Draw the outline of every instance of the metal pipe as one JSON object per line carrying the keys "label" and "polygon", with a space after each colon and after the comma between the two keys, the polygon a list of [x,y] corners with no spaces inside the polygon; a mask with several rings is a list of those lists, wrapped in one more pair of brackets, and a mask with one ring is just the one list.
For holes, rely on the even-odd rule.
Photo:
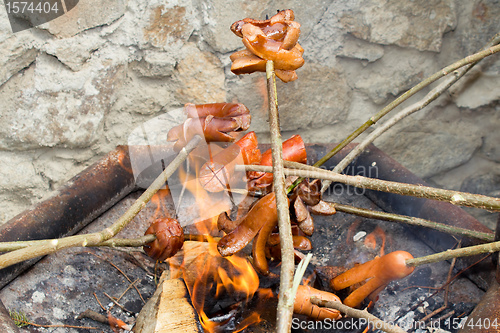
{"label": "metal pipe", "polygon": [[[80,230],[133,190],[135,186],[134,177],[132,170],[127,146],[118,146],[116,149],[74,177],[64,186],[59,189],[49,198],[13,218],[0,227],[0,241],[36,240],[58,238],[74,234]],[[0,288],[2,288],[19,274],[39,260],[34,259],[0,270]]]}

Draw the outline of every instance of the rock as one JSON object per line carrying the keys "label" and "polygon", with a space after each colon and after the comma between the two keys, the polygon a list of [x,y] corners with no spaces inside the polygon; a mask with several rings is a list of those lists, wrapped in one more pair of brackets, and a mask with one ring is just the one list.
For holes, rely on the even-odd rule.
{"label": "rock", "polygon": [[453,128],[438,123],[432,124],[431,122],[420,121],[420,122],[397,130],[386,133],[374,142],[381,149],[410,170],[418,176],[425,179],[454,168],[463,164],[469,160],[482,143],[480,134],[475,132],[474,128],[471,129],[467,124],[454,124]]}
{"label": "rock", "polygon": [[178,84],[175,93],[177,100],[181,101],[181,104],[190,103],[200,104],[226,101],[226,92],[224,88],[225,75],[219,59],[209,52],[202,52],[191,43],[187,43],[181,50],[182,57],[177,66],[177,70],[175,74],[175,79]]}
{"label": "rock", "polygon": [[304,57],[306,61],[312,61],[327,66],[333,67],[338,66],[336,62],[336,57],[342,50],[346,33],[339,21],[339,13],[349,10],[349,6],[344,2],[333,1],[324,13],[321,18],[308,35],[302,35],[300,41],[305,50]]}
{"label": "rock", "polygon": [[[299,79],[289,83],[276,82],[279,93],[278,99],[280,112],[280,123],[282,131],[295,131],[293,130],[315,128],[342,121],[346,118],[350,103],[350,91],[343,73],[337,70],[316,64],[306,62],[297,72]],[[267,132],[269,128],[267,122],[267,105],[266,96],[267,92],[265,74],[261,73],[256,73],[249,75],[244,75],[228,80],[229,90],[235,95],[230,95],[229,100],[236,99],[247,106],[252,111],[252,125],[251,129],[260,132]]]}
{"label": "rock", "polygon": [[464,2],[458,1],[460,25],[458,26],[454,35],[459,50],[459,54],[464,57],[468,55],[476,52],[482,48],[498,31],[498,25],[496,21],[500,14],[500,4],[498,0],[473,0]]}
{"label": "rock", "polygon": [[2,204],[2,208],[0,211],[0,224],[2,224],[20,213],[43,196],[49,189],[49,184],[35,169],[32,161],[33,157],[28,153],[24,153],[0,151],[0,159],[3,163],[0,163],[0,201]]}
{"label": "rock", "polygon": [[116,102],[112,107],[112,112],[116,111],[115,117],[120,117],[120,114],[128,113],[132,114],[135,113],[143,115],[147,115],[157,113],[163,108],[168,106],[175,102],[169,87],[170,81],[160,80],[137,76],[135,72],[129,71],[123,81],[119,90],[116,91]]}
{"label": "rock", "polygon": [[[464,180],[461,186],[460,191],[485,195],[500,198],[500,172],[498,172],[499,168],[497,166],[497,169],[487,174],[479,174],[473,175]],[[481,222],[491,229],[495,230],[498,217],[498,212],[490,212],[485,210],[481,210],[469,208],[467,211]]]}
{"label": "rock", "polygon": [[496,197],[500,197],[500,172],[495,172],[487,174],[480,174],[471,176],[464,180],[461,186],[460,191]]}
{"label": "rock", "polygon": [[0,62],[3,66],[0,66],[0,85],[4,84],[8,80],[14,75],[24,68],[28,67],[35,59],[39,51],[28,40],[21,38],[16,38],[17,36],[12,37],[0,42],[0,48],[2,51],[0,54]]}
{"label": "rock", "polygon": [[170,6],[162,4],[149,4],[150,18],[149,23],[143,30],[145,40],[155,47],[162,48],[175,44],[179,47],[189,38],[194,28],[192,17],[189,12],[189,7],[186,5],[174,5],[170,4]]}
{"label": "rock", "polygon": [[36,171],[32,161],[32,157],[28,154],[22,154],[4,151],[0,151],[0,159],[2,162],[0,165],[0,188],[4,191],[15,191],[18,195],[22,194],[18,192],[30,193],[34,189],[41,188],[48,189],[48,184]]}
{"label": "rock", "polygon": [[249,17],[255,19],[265,19],[274,15],[278,10],[289,9],[293,9],[296,21],[301,24],[301,38],[299,41],[304,39],[311,31],[313,27],[320,19],[327,7],[333,1],[319,1],[312,6],[300,0],[293,0],[262,2],[255,1],[253,2],[212,0],[208,1],[199,1],[196,6],[203,13],[202,20],[201,35],[210,45],[214,50],[221,53],[225,53],[244,48],[240,38],[234,35],[229,29],[232,24],[237,21]]}
{"label": "rock", "polygon": [[494,131],[489,132],[487,136],[485,136],[484,142],[482,147],[482,151],[485,155],[488,158],[492,160],[500,163],[500,132],[497,127],[497,129],[493,130]]}
{"label": "rock", "polygon": [[83,149],[50,149],[45,152],[33,160],[32,164],[37,174],[50,183],[51,189],[57,189],[67,183],[67,181],[79,173],[94,161],[94,154],[91,150]]}
{"label": "rock", "polygon": [[0,201],[2,205],[2,209],[0,211],[0,225],[5,223],[28,208],[30,207],[32,201],[34,201],[31,195],[26,196],[22,196],[18,198],[16,193],[8,192],[4,193],[0,192]]}
{"label": "rock", "polygon": [[343,57],[362,60],[366,60],[369,62],[373,62],[381,58],[384,54],[384,49],[382,46],[369,43],[359,39],[353,38],[348,35],[346,35],[341,48],[339,49],[338,56]]}
{"label": "rock", "polygon": [[176,61],[173,56],[167,55],[163,52],[159,52],[151,50],[146,50],[144,57],[140,61],[136,61],[131,63],[130,67],[135,71],[141,76],[145,77],[158,78],[168,77],[172,75],[174,71],[176,65]]}
{"label": "rock", "polygon": [[103,47],[106,42],[107,41],[96,34],[88,33],[82,33],[75,36],[62,39],[53,39],[49,40],[42,45],[41,50],[57,58],[62,63],[67,66],[72,70],[76,72],[81,70],[94,53],[96,51]]}
{"label": "rock", "polygon": [[425,78],[433,73],[437,69],[433,59],[413,50],[406,50],[386,48],[384,56],[377,61],[368,65],[356,75],[347,75],[350,84],[363,93],[369,96],[375,104],[380,105],[386,103],[390,95],[396,96],[417,84]]}
{"label": "rock", "polygon": [[0,13],[0,70],[0,86],[18,72],[27,67],[34,61],[38,53],[36,46],[36,40],[31,31],[23,31],[13,34],[9,24],[9,20],[7,16],[7,12],[2,10]]}
{"label": "rock", "polygon": [[500,89],[491,89],[491,87],[498,86],[500,82],[500,75],[493,75],[489,76],[481,74],[477,77],[464,89],[460,93],[454,100],[457,106],[474,109],[500,100]]}
{"label": "rock", "polygon": [[234,22],[247,17],[251,17],[257,19],[262,19],[266,16],[263,13],[265,9],[265,3],[257,1],[247,2],[231,0],[231,1],[212,0],[204,1],[199,0],[195,2],[197,10],[202,13],[201,18],[202,25],[201,28],[201,34],[213,49],[219,52],[224,53],[238,49],[244,48],[240,38],[235,35],[230,31],[230,27]]}
{"label": "rock", "polygon": [[78,4],[64,15],[57,18],[39,27],[48,31],[59,38],[71,37],[83,31],[102,26],[108,25],[117,20],[125,14],[127,7],[127,0],[111,0],[104,3],[94,0],[79,0]]}
{"label": "rock", "polygon": [[121,76],[121,66],[112,62],[104,56],[104,63],[98,60],[79,72],[73,72],[59,62],[54,57],[42,54],[37,59],[35,65],[18,75],[0,88],[0,99],[4,100],[3,121],[6,126],[0,127],[0,148],[5,149],[31,149],[41,147],[52,147],[57,146],[73,148],[80,147],[87,147],[98,139],[98,133],[101,128],[104,115],[110,107],[114,101],[114,90]]}
{"label": "rock", "polygon": [[403,2],[396,0],[371,0],[359,2],[355,5],[350,3],[352,10],[339,14],[340,22],[345,29],[356,37],[374,43],[388,45],[395,45],[414,48],[421,51],[439,51],[441,47],[443,34],[456,26],[456,19],[454,2],[450,0],[433,0],[429,1],[423,0],[417,0],[409,2]]}

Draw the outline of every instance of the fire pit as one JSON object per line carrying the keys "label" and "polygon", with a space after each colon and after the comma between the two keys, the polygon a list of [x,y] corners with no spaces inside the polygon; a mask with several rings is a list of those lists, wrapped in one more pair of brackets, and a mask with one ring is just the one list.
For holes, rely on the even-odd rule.
{"label": "fire pit", "polygon": [[[0,298],[8,309],[24,316],[32,323],[43,325],[67,325],[53,328],[53,332],[85,332],[90,327],[111,331],[110,326],[87,318],[77,319],[86,309],[102,313],[101,305],[115,316],[133,325],[137,314],[155,291],[161,269],[170,269],[165,265],[157,265],[138,250],[116,250],[105,248],[72,248],[47,256],[27,272],[17,277],[0,291]],[[170,263],[190,263],[178,272],[171,268],[171,278],[183,277],[190,293],[182,297],[197,310],[203,321],[213,326],[212,330],[232,332],[239,328],[249,332],[273,331],[275,326],[279,264],[271,263],[269,277],[258,276],[246,259],[246,252],[238,256],[239,262],[229,262],[218,255],[209,242],[186,242],[183,249]],[[351,267],[358,262],[364,262],[382,254],[401,249],[411,252],[416,258],[455,245],[456,239],[448,235],[420,228],[409,228],[400,224],[369,219],[339,212],[332,216],[315,216],[315,232],[311,238],[314,256],[304,277],[305,283],[322,290],[330,290],[329,281],[336,267]],[[450,265],[447,261],[420,267],[408,278],[392,284],[381,293],[372,312],[385,321],[396,323],[409,331],[415,331],[420,319],[443,304],[444,293],[435,291],[446,283]],[[325,195],[328,200],[364,208],[390,211],[424,217],[434,205],[423,199],[404,199],[400,196],[371,192],[334,183]],[[492,275],[491,262],[485,260],[480,263],[485,269],[466,278],[463,274],[451,284],[448,294],[448,306],[442,313],[442,321],[430,325],[438,325],[451,332],[458,331],[450,323],[469,314],[479,301]],[[421,181],[375,147],[371,147],[345,171],[350,174],[363,174],[371,177],[416,183]],[[168,190],[162,190],[118,236],[131,238],[141,236],[154,218],[175,215],[175,210]],[[94,220],[82,232],[94,232],[108,226],[120,216],[141,193],[133,192],[112,205],[110,199],[94,209],[111,206],[106,212]],[[458,208],[443,203],[444,210],[433,209],[434,219],[453,224],[460,221],[472,229],[481,229],[480,224]],[[297,332],[315,332],[328,331],[333,328],[299,315],[294,317],[292,329]],[[362,321],[347,318],[337,321],[338,332],[363,332],[366,327]],[[312,144],[307,147],[309,160],[313,162],[332,147],[328,145]],[[184,204],[195,211],[202,210],[192,193],[186,192]],[[125,192],[130,192],[132,188],[126,181],[122,187],[115,188],[114,200]],[[211,230],[200,230],[188,225],[184,233],[201,233],[219,236]],[[459,270],[478,260],[472,257],[468,262],[460,259],[454,266]],[[60,204],[50,207],[56,216],[59,209],[68,209],[60,199]],[[325,166],[330,169],[343,156],[338,156]],[[211,276],[202,284],[198,284],[201,276]],[[35,332],[44,330],[31,326],[28,330]],[[123,165],[125,159],[115,161],[115,165]],[[4,230],[16,224],[15,218]],[[68,185],[70,189],[80,175]],[[462,245],[471,241],[464,239]]]}

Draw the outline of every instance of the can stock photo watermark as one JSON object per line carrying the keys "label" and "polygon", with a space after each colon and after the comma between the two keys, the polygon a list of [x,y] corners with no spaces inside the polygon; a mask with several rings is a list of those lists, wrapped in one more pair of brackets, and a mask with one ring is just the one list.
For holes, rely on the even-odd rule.
{"label": "can stock photo watermark", "polygon": [[36,0],[22,1],[4,0],[5,7],[10,23],[12,30],[14,33],[35,27],[53,20],[65,14],[74,8],[78,4],[79,0]]}

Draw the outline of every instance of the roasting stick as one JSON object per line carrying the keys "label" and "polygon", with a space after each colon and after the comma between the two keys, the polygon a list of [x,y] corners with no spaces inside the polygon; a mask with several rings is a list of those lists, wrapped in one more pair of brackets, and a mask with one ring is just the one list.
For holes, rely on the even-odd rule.
{"label": "roasting stick", "polygon": [[395,326],[385,322],[371,314],[366,310],[359,310],[345,305],[340,302],[322,300],[316,297],[312,297],[311,300],[312,303],[317,305],[335,309],[350,316],[350,317],[367,319],[371,326],[388,333],[406,333],[406,331],[402,329],[398,326]]}
{"label": "roasting stick", "polygon": [[[332,181],[367,189],[378,191],[394,193],[403,195],[429,199],[448,202],[460,206],[464,206],[485,209],[500,212],[500,198],[491,197],[483,195],[469,193],[418,185],[394,182],[360,176],[352,176],[340,174],[312,166],[294,162],[284,161],[286,167],[284,170],[285,175],[332,180]],[[271,167],[254,165],[237,166],[235,170],[240,170],[266,172],[271,172]]]}
{"label": "roasting stick", "polygon": [[[365,131],[380,120],[383,117],[402,103],[421,90],[441,78],[453,72],[462,67],[478,62],[484,58],[494,54],[500,52],[500,45],[493,45],[498,43],[498,33],[491,41],[487,48],[477,53],[468,56],[440,70],[422,81],[418,84],[407,91],[374,115],[363,124],[329,152],[314,164],[314,166],[318,167],[322,165]],[[288,187],[287,191],[290,192],[303,180],[299,178],[292,185]],[[343,171],[335,169],[335,171],[339,172]],[[327,186],[323,186],[325,189]]]}
{"label": "roasting stick", "polygon": [[27,247],[4,254],[0,256],[0,269],[4,268],[19,262],[56,252],[61,249],[79,246],[95,246],[114,237],[120,231],[144,208],[154,194],[163,187],[166,181],[177,169],[183,162],[194,148],[196,148],[201,139],[199,136],[195,136],[178,154],[175,158],[156,179],[149,187],[129,208],[119,219],[110,226],[97,233],[85,234],[50,240],[40,241],[35,246]]}
{"label": "roasting stick", "polygon": [[[336,165],[333,171],[340,173],[358,156],[363,152],[366,147],[382,134],[401,120],[414,113],[424,108],[440,96],[469,71],[474,66],[483,58],[477,56],[477,60],[473,61],[454,71],[453,70],[453,75],[449,75],[437,86],[433,89],[421,100],[405,108],[396,114],[379,127],[377,128],[364,139],[345,157]],[[483,49],[482,51],[485,56],[489,55],[487,49],[500,43],[500,32],[493,37]],[[321,191],[324,192],[330,185],[332,181],[323,181],[323,185]],[[490,51],[493,53],[499,51]]]}
{"label": "roasting stick", "polygon": [[276,83],[276,80],[273,61],[267,61],[266,66],[266,74],[268,91],[269,111],[269,122],[271,137],[273,184],[276,199],[281,251],[281,256],[280,289],[277,312],[277,332],[290,332],[292,322],[294,298],[292,294],[293,277],[294,269],[294,254],[287,195],[286,194],[285,180],[282,151],[282,142],[279,123],[279,118]]}

